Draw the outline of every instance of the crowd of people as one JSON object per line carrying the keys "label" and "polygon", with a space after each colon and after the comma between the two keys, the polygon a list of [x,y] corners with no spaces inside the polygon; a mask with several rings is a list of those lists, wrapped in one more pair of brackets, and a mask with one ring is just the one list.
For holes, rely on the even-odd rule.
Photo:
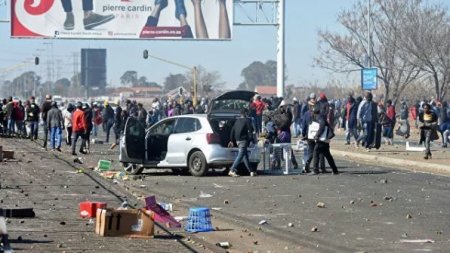
{"label": "crowd of people", "polygon": [[[440,132],[443,148],[447,147],[450,134],[450,108],[447,102],[423,99],[409,106],[405,100],[400,102],[398,115],[394,101],[375,100],[371,92],[365,92],[363,96],[356,96],[351,92],[346,98],[329,100],[324,92],[317,97],[314,92],[303,100],[293,98],[291,104],[282,98],[274,97],[264,98],[258,95],[249,103],[245,116],[251,121],[253,131],[260,137],[265,137],[268,143],[290,143],[294,137],[303,140],[307,145],[309,152],[305,152],[303,172],[311,172],[311,163],[313,173],[326,172],[324,160],[326,158],[334,174],[338,173],[330,152],[329,142],[334,135],[335,128],[345,129],[346,144],[351,145],[352,137],[354,146],[368,149],[379,148],[382,135],[386,145],[393,145],[394,134],[406,139],[410,137],[410,121],[420,130],[420,143],[426,147],[424,159],[431,159],[430,143],[438,139]],[[4,136],[28,138],[35,142],[39,136],[39,128],[43,128],[43,148],[47,149],[48,141],[51,150],[60,151],[63,139],[73,155],[77,155],[77,141],[81,140],[78,152],[85,154],[90,152],[91,135],[97,136],[100,128],[104,130],[106,143],[112,142],[111,148],[116,147],[128,117],[135,117],[148,128],[163,118],[184,114],[207,113],[209,100],[203,97],[195,107],[190,100],[163,100],[155,97],[146,110],[144,105],[127,99],[122,108],[119,101],[112,107],[106,99],[104,102],[56,104],[51,95],[47,95],[43,104],[37,105],[35,97],[30,97],[25,103],[8,98],[3,100],[0,112],[0,134]],[[280,157],[272,160],[274,167],[280,166]],[[291,155],[292,163],[295,168],[299,167],[294,155]],[[111,130],[115,141],[111,142]]]}

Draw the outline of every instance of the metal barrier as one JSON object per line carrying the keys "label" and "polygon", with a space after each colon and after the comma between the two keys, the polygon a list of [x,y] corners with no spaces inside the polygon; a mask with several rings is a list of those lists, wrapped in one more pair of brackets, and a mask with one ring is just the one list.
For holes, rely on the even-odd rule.
{"label": "metal barrier", "polygon": [[265,143],[264,146],[262,158],[263,163],[263,167],[264,173],[272,174],[283,174],[287,175],[295,172],[294,167],[292,161],[292,148],[291,143],[277,143],[275,144]]}

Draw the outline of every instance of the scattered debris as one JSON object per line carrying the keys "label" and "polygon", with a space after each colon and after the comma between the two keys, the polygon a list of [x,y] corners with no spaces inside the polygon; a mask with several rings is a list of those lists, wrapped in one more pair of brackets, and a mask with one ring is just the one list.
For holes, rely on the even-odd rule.
{"label": "scattered debris", "polygon": [[400,242],[405,243],[434,243],[435,241],[431,239],[413,239],[411,240],[407,239],[404,239],[400,240]]}
{"label": "scattered debris", "polygon": [[407,214],[406,217],[406,219],[412,219],[412,216],[409,214]]}
{"label": "scattered debris", "polygon": [[292,223],[288,223],[288,227],[294,227],[294,224]]}
{"label": "scattered debris", "polygon": [[394,198],[390,196],[386,196],[385,195],[384,200],[389,201],[393,201],[394,199]]}
{"label": "scattered debris", "polygon": [[58,224],[62,225],[66,225],[66,222],[62,221]]}
{"label": "scattered debris", "polygon": [[229,204],[229,200],[224,200],[224,204]]}
{"label": "scattered debris", "polygon": [[351,200],[350,203],[351,204],[353,205],[355,202],[354,200]]}
{"label": "scattered debris", "polygon": [[219,211],[223,209],[218,207],[214,207],[210,209],[214,210]]}
{"label": "scattered debris", "polygon": [[268,223],[267,220],[262,220],[257,224],[262,225],[263,225]]}
{"label": "scattered debris", "polygon": [[408,234],[407,233],[403,233],[402,236],[403,238],[407,238],[408,236]]}
{"label": "scattered debris", "polygon": [[317,227],[312,227],[311,230],[311,232],[318,232],[319,231]]}
{"label": "scattered debris", "polygon": [[224,188],[224,186],[214,183],[213,182],[214,188]]}
{"label": "scattered debris", "polygon": [[318,208],[325,208],[325,203],[321,202],[318,202],[317,205]]}
{"label": "scattered debris", "polygon": [[371,203],[370,206],[371,207],[377,207],[379,205],[375,203]]}
{"label": "scattered debris", "polygon": [[201,191],[199,197],[200,198],[208,198],[213,197],[213,195],[206,193],[205,193]]}
{"label": "scattered debris", "polygon": [[220,242],[215,245],[218,246],[219,246],[219,247],[227,249],[231,247],[231,244],[229,242],[225,241],[226,242]]}

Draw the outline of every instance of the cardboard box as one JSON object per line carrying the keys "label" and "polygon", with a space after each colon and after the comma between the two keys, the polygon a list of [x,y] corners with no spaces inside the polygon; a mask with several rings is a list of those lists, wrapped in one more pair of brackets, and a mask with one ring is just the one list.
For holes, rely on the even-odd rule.
{"label": "cardboard box", "polygon": [[14,159],[14,151],[4,150],[2,152],[3,159]]}
{"label": "cardboard box", "polygon": [[118,236],[141,237],[148,237],[154,235],[154,221],[152,216],[152,212],[143,209],[123,210],[113,209],[107,208],[109,209],[97,209],[96,218],[96,227],[95,232],[101,236],[113,237]]}

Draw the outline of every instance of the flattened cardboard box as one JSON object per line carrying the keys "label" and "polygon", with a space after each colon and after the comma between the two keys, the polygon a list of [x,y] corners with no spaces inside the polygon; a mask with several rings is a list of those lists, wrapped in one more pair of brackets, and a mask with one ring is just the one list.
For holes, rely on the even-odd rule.
{"label": "flattened cardboard box", "polygon": [[96,227],[95,232],[101,236],[108,236],[112,237],[117,236],[134,236],[138,237],[147,236],[154,236],[154,223],[152,213],[143,209],[123,210],[119,210],[113,209],[107,208],[109,209],[98,209],[96,215]]}

